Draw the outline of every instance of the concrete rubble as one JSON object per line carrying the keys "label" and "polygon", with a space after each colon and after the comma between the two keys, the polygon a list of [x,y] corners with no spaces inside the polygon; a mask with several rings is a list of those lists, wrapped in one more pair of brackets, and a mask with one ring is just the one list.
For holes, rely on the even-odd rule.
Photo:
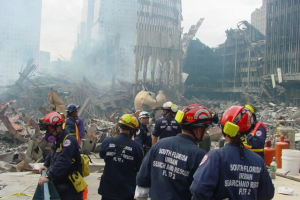
{"label": "concrete rubble", "polygon": [[[86,134],[83,140],[82,148],[84,153],[88,154],[92,152],[97,153],[101,147],[101,143],[106,137],[117,133],[117,123],[120,116],[125,113],[133,113],[136,117],[141,110],[145,110],[152,112],[155,107],[157,110],[155,117],[158,118],[161,116],[160,106],[166,101],[170,100],[178,104],[181,109],[186,105],[196,103],[204,105],[212,110],[221,116],[224,111],[231,106],[236,105],[243,105],[247,103],[253,104],[258,110],[258,119],[266,124],[271,139],[279,131],[283,132],[288,129],[292,129],[294,135],[300,132],[300,120],[299,107],[285,107],[284,103],[280,104],[267,101],[257,96],[243,93],[238,101],[222,99],[208,99],[204,94],[198,98],[194,97],[188,99],[168,85],[162,84],[153,84],[149,81],[140,81],[136,84],[136,88],[139,93],[132,95],[133,90],[133,86],[130,82],[123,80],[118,80],[119,85],[116,85],[114,89],[104,89],[91,82],[86,78],[76,82],[71,79],[59,78],[64,76],[45,74],[33,77],[28,76],[31,74],[30,68],[26,68],[18,81],[13,85],[7,88],[6,92],[0,95],[0,117],[1,121],[0,126],[0,159],[2,162],[0,166],[0,173],[11,171],[26,171],[34,169],[32,163],[42,162],[44,157],[50,150],[51,144],[48,144],[42,140],[43,133],[41,133],[37,124],[38,119],[43,117],[49,111],[54,110],[65,113],[66,105],[70,103],[74,103],[81,106],[78,114],[85,120],[85,126]],[[218,141],[222,136],[220,128],[216,126],[209,130],[212,143],[212,148],[218,148]],[[294,148],[300,149],[298,139],[296,139]],[[153,123],[150,128],[152,130],[154,125]]]}

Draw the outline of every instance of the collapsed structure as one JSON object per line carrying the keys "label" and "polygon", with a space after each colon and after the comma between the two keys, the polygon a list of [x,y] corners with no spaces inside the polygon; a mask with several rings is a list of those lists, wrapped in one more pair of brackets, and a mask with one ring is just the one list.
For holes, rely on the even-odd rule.
{"label": "collapsed structure", "polygon": [[[276,132],[274,124],[282,114],[284,107],[281,101],[298,105],[298,50],[297,25],[285,23],[286,29],[279,29],[278,21],[298,20],[296,1],[290,1],[286,3],[275,1],[269,1],[266,5],[268,16],[266,36],[258,31],[255,27],[246,21],[242,21],[237,24],[237,29],[226,30],[227,40],[217,48],[209,48],[198,40],[192,40],[203,22],[203,17],[181,38],[181,0],[124,1],[116,3],[103,0],[89,0],[86,9],[87,13],[86,20],[82,25],[74,55],[82,59],[80,63],[74,58],[70,65],[72,69],[68,75],[60,74],[41,73],[33,78],[32,73],[37,67],[32,59],[28,61],[26,68],[20,74],[20,78],[1,95],[1,102],[10,102],[1,106],[0,118],[7,129],[1,132],[1,138],[15,142],[27,142],[31,139],[28,156],[38,161],[47,147],[42,141],[35,121],[51,110],[56,110],[64,113],[66,109],[66,104],[73,103],[81,105],[79,115],[85,119],[89,145],[84,146],[85,153],[97,150],[97,143],[107,136],[109,131],[113,131],[115,123],[122,113],[130,113],[132,109],[139,110],[153,110],[169,99],[180,105],[196,103],[202,104],[220,113],[232,105],[239,105],[251,102],[262,109],[261,119],[266,122],[272,133]],[[298,109],[290,106],[288,114],[284,114],[286,119],[291,118],[297,129],[300,122],[298,115],[294,114]],[[123,16],[114,9],[122,6],[132,13],[120,21]],[[79,72],[87,67],[91,68],[92,74],[87,72],[88,78],[84,76],[81,80],[71,78],[86,74]],[[177,91],[173,88],[181,88],[183,80],[182,71],[188,74],[184,90]],[[214,99],[231,99],[240,101],[226,103]],[[276,12],[287,9],[288,13],[280,13],[284,17],[278,18]],[[103,83],[112,80],[112,90]],[[279,105],[276,109],[273,103],[269,104],[269,100]],[[218,133],[214,140],[219,140],[220,134]],[[6,111],[13,104],[12,111]],[[288,9],[294,5],[294,10]],[[96,12],[93,17],[90,12]],[[113,15],[112,21],[107,21]],[[128,79],[135,80],[133,84]],[[141,70],[143,75],[139,78]]]}
{"label": "collapsed structure", "polygon": [[[273,0],[264,2],[266,13],[266,37],[252,25],[246,21],[239,22],[236,29],[231,29],[226,31],[227,38],[224,44],[220,44],[218,48],[211,49],[202,44],[197,41],[192,41],[190,49],[188,51],[188,61],[183,67],[183,71],[190,74],[186,82],[186,97],[193,91],[198,91],[211,97],[221,97],[225,95],[233,99],[237,99],[246,94],[250,98],[258,96],[263,98],[267,98],[274,102],[285,102],[287,106],[291,105],[299,106],[299,90],[298,86],[299,78],[299,23],[296,22],[300,20],[297,13],[299,12],[298,1],[283,1]],[[195,76],[194,71],[199,73],[198,80]]]}
{"label": "collapsed structure", "polygon": [[[153,0],[137,1],[133,0],[125,1],[95,0],[89,0],[84,2],[83,13],[83,17],[78,35],[78,40],[73,55],[75,66],[79,63],[86,68],[93,69],[93,73],[88,75],[93,81],[98,82],[100,77],[102,81],[108,81],[112,80],[112,87],[114,88],[116,79],[122,78],[128,81],[133,81],[137,87],[140,71],[142,71],[142,78],[144,83],[150,78],[153,83],[165,83],[177,86],[181,84],[181,70],[180,66],[181,48],[181,44],[180,40],[181,34],[181,23],[182,19],[181,12],[181,0]],[[88,73],[82,69],[84,74]],[[135,95],[137,92],[137,88],[135,88]]]}

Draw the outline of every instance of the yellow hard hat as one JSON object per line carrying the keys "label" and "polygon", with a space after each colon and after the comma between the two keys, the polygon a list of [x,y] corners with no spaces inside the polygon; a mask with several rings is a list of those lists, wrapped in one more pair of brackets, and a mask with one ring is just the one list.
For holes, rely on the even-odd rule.
{"label": "yellow hard hat", "polygon": [[139,123],[138,121],[133,115],[129,114],[125,114],[120,118],[119,123],[120,124],[124,125],[132,129],[138,128],[139,127]]}
{"label": "yellow hard hat", "polygon": [[246,103],[245,108],[248,108],[252,114],[255,114],[256,113],[256,109],[253,105],[249,104],[247,104]]}

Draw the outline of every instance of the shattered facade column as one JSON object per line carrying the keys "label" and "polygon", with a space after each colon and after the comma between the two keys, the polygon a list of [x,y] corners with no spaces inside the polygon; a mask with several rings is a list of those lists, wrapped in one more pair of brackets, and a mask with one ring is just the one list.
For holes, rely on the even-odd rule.
{"label": "shattered facade column", "polygon": [[[181,22],[182,18],[181,17],[181,0],[167,0],[163,1],[159,0],[152,0],[150,1],[139,1],[138,10],[138,14],[136,40],[136,46],[140,51],[140,55],[144,61],[144,65],[143,80],[145,81],[147,78],[147,65],[150,57],[152,58],[151,75],[151,81],[155,81],[155,75],[157,59],[161,61],[162,67],[166,66],[167,68],[171,66],[164,62],[170,62],[173,58],[166,52],[171,51],[176,51],[180,55],[181,50],[180,48]],[[160,72],[161,72],[166,71],[168,75],[169,69],[159,68]],[[165,78],[159,73],[158,76],[160,81]],[[135,82],[137,82],[138,76],[137,74],[135,77]],[[136,58],[135,62],[140,62]],[[136,66],[140,64],[135,63]],[[137,50],[135,53],[138,54]],[[168,58],[164,57],[167,56]]]}
{"label": "shattered facade column", "polygon": [[144,57],[143,76],[143,82],[146,82],[147,76],[147,69],[151,53],[151,48],[149,47],[145,49],[146,53],[145,51]]}
{"label": "shattered facade column", "polygon": [[291,100],[291,88],[290,87],[286,87],[285,96],[285,106],[288,107],[290,106]]}
{"label": "shattered facade column", "polygon": [[166,85],[169,85],[170,83],[170,61],[166,61],[165,64],[166,68],[165,66],[166,71],[165,69],[166,76],[166,80],[164,81],[166,81]]}
{"label": "shattered facade column", "polygon": [[151,80],[153,84],[155,81],[155,75],[157,60],[157,56],[154,54],[152,54],[151,61]]}
{"label": "shattered facade column", "polygon": [[139,71],[141,60],[141,58],[139,53],[139,49],[140,48],[136,47],[135,58],[134,66],[135,74],[134,82],[135,86],[134,88],[133,95],[136,95],[137,94],[137,90],[136,92],[137,88],[138,80]]}
{"label": "shattered facade column", "polygon": [[165,62],[166,61],[161,61],[160,59],[159,67],[158,82],[161,83],[162,81],[162,77],[164,69],[164,66],[163,66]]}

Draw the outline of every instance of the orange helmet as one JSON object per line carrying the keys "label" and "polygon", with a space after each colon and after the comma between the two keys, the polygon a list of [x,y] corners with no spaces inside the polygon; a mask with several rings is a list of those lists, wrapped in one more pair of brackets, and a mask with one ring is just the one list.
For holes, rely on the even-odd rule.
{"label": "orange helmet", "polygon": [[60,113],[53,111],[45,115],[45,117],[39,120],[39,125],[41,130],[48,130],[49,125],[50,127],[61,126],[63,124],[64,120],[64,119]]}
{"label": "orange helmet", "polygon": [[[237,125],[239,128],[238,127],[238,132],[242,134],[247,134],[251,129],[254,124],[254,119],[253,115],[249,109],[243,106],[232,106],[224,112],[221,118],[220,123],[224,133],[224,129],[226,122],[230,122]],[[233,137],[233,136],[234,135],[230,136]]]}

